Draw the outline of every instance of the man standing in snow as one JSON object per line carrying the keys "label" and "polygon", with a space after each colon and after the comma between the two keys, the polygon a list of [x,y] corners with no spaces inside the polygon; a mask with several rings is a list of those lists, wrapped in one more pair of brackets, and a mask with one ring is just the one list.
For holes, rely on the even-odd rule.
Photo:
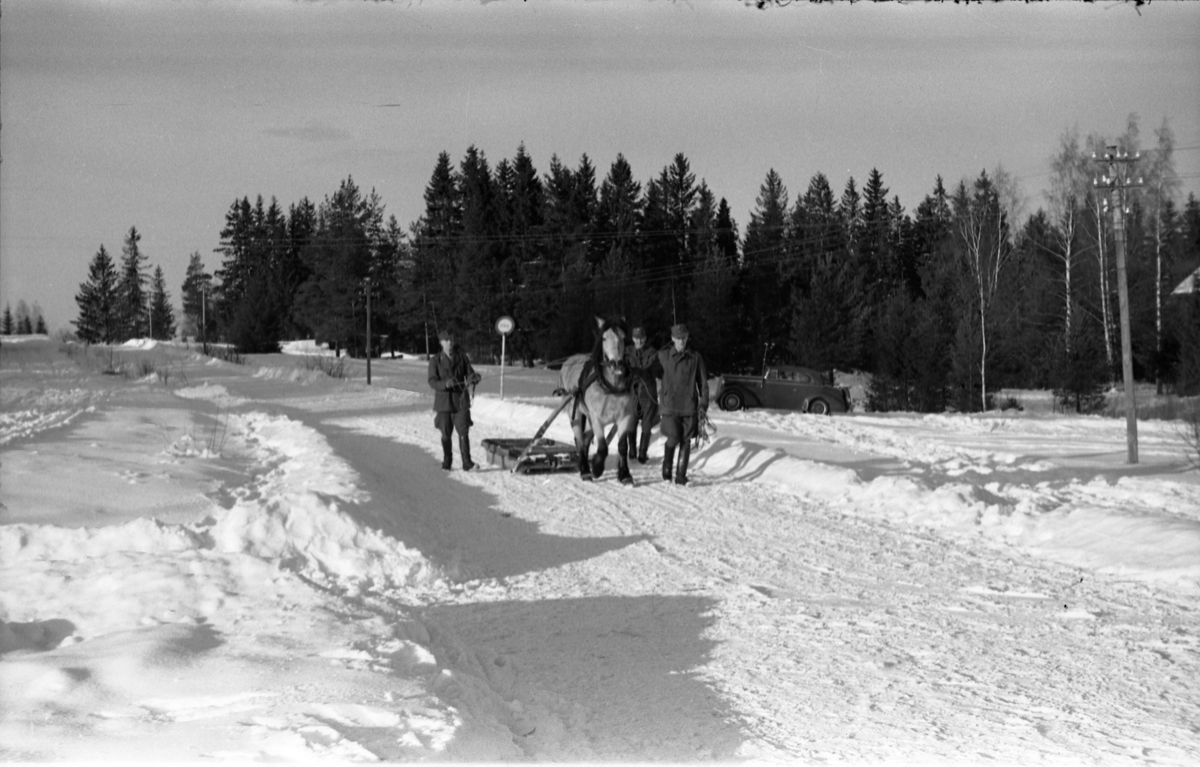
{"label": "man standing in snow", "polygon": [[[671,327],[672,345],[659,351],[652,370],[654,377],[661,379],[659,398],[662,433],[666,439],[662,472],[664,480],[673,480],[678,485],[687,485],[687,472],[692,439],[697,436],[699,417],[708,409],[708,391],[706,367],[700,354],[686,348],[689,336],[686,325],[678,324]],[[674,465],[676,447],[679,447],[678,467]]]}
{"label": "man standing in snow", "polygon": [[463,471],[469,471],[475,466],[470,457],[469,428],[472,424],[470,416],[470,396],[467,387],[479,383],[480,377],[474,370],[468,358],[456,345],[453,333],[448,330],[441,330],[438,335],[442,351],[429,360],[428,375],[429,386],[434,390],[435,425],[440,430],[443,453],[442,469],[450,471],[452,460],[452,431],[458,432]]}
{"label": "man standing in snow", "polygon": [[[638,462],[644,464],[648,459],[647,453],[652,428],[658,421],[658,407],[652,387],[652,378],[649,374],[658,352],[646,344],[647,339],[644,327],[638,326],[632,329],[633,345],[626,350],[626,360],[633,375],[637,396],[637,415],[633,425],[625,434],[628,455],[635,456]],[[642,430],[640,443],[638,439],[638,430],[639,422]]]}

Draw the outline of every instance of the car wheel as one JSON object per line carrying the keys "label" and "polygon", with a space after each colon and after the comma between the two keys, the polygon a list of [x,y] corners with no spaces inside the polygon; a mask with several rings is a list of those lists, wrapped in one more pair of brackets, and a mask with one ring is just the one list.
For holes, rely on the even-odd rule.
{"label": "car wheel", "polygon": [[723,410],[730,411],[736,411],[741,410],[744,404],[742,395],[736,391],[728,391],[721,396],[720,403]]}
{"label": "car wheel", "polygon": [[808,413],[819,415],[829,415],[831,412],[829,405],[825,400],[818,398],[809,402]]}

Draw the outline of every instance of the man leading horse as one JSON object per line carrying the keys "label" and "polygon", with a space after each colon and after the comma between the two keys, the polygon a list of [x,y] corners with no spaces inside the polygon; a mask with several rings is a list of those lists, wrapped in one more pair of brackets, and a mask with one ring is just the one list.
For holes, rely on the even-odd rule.
{"label": "man leading horse", "polygon": [[[689,334],[686,325],[678,324],[671,327],[672,345],[661,350],[651,369],[652,374],[661,381],[659,404],[661,420],[660,429],[666,440],[662,470],[663,479],[679,485],[686,485],[688,481],[687,473],[692,441],[698,434],[699,422],[707,411],[709,403],[706,366],[702,357],[698,352],[687,348]],[[678,447],[678,464],[674,463]]]}

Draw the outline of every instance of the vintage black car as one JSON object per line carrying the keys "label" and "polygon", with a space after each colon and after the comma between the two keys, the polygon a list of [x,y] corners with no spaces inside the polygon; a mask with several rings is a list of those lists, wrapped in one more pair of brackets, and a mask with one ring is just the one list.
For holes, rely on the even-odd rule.
{"label": "vintage black car", "polygon": [[749,407],[795,410],[822,415],[848,412],[852,407],[848,388],[835,386],[822,371],[798,366],[775,366],[767,369],[764,376],[750,376],[730,375],[722,376],[716,396],[717,403],[723,410],[734,411]]}

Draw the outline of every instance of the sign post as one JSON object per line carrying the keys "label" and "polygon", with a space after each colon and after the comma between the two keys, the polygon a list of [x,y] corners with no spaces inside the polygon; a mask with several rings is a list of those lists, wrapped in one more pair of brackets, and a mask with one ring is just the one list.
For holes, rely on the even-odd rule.
{"label": "sign post", "polygon": [[501,370],[500,373],[500,399],[503,400],[504,396],[504,374],[506,351],[506,340],[507,336],[515,328],[515,324],[512,318],[508,316],[503,316],[497,320],[496,329],[502,336]]}

